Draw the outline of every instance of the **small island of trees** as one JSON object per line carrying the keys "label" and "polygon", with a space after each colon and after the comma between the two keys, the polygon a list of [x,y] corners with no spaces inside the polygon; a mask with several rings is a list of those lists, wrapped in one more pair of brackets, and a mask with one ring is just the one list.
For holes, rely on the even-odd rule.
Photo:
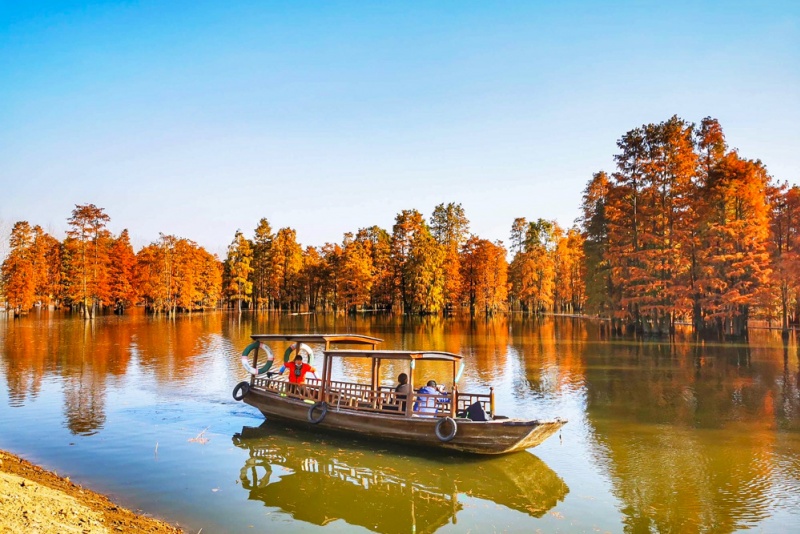
{"label": "small island of trees", "polygon": [[94,204],[76,205],[68,221],[69,228],[62,242],[26,221],[14,223],[0,274],[0,297],[13,314],[22,314],[36,306],[69,308],[89,319],[102,309],[123,313],[126,308],[139,305],[154,313],[173,314],[220,307],[261,311],[381,311],[411,314],[495,314],[516,311],[527,313],[592,314],[608,320],[614,333],[670,334],[678,323],[690,323],[698,334],[744,336],[751,318],[780,324],[784,331],[797,324],[800,311],[800,259],[796,252],[800,222],[800,189],[773,181],[761,161],[746,159],[728,147],[720,124],[708,117],[696,125],[674,116],[667,121],[635,128],[619,138],[614,173],[595,172],[583,193],[582,216],[569,230],[550,220],[517,218],[511,224],[508,250],[501,241],[491,241],[470,233],[468,217],[459,203],[438,204],[428,220],[414,208],[397,213],[391,232],[374,225],[345,233],[342,242],[302,247],[293,228],[273,230],[267,218],[261,219],[250,237],[237,230],[223,261],[191,240],[165,234],[135,253],[126,230],[114,237],[107,228],[110,216]]}

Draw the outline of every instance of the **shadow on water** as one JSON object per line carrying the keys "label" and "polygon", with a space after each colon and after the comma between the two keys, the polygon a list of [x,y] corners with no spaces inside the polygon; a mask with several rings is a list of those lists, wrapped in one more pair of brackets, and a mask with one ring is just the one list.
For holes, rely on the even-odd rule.
{"label": "shadow on water", "polygon": [[249,499],[263,502],[265,506],[278,508],[298,520],[318,525],[340,520],[378,532],[407,532],[432,533],[451,522],[455,525],[459,512],[465,507],[459,495],[488,501],[539,518],[564,499],[569,490],[564,481],[540,459],[526,452],[491,458],[410,454],[406,448],[386,444],[368,445],[337,436],[328,436],[323,440],[309,431],[270,426],[266,421],[259,427],[245,427],[233,437],[233,443],[251,454],[240,471],[241,486],[249,493]]}

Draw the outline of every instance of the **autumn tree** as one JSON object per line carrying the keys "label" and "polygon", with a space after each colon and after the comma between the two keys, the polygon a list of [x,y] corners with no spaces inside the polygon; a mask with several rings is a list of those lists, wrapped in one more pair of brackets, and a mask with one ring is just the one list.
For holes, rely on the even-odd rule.
{"label": "autumn tree", "polygon": [[18,313],[30,310],[34,305],[36,293],[36,271],[34,261],[34,233],[28,221],[19,221],[13,226],[9,240],[9,252],[2,264],[0,273],[3,289],[8,307]]}
{"label": "autumn tree", "polygon": [[359,229],[355,237],[355,241],[359,242],[369,255],[372,272],[371,277],[370,304],[371,308],[389,310],[392,306],[394,290],[394,282],[391,253],[392,247],[390,234],[385,230],[376,226]]}
{"label": "autumn tree", "polygon": [[136,253],[136,261],[133,273],[135,286],[141,299],[143,299],[146,310],[156,311],[158,307],[160,281],[161,263],[159,260],[160,252],[158,244],[154,243],[143,247]]}
{"label": "autumn tree", "polygon": [[93,204],[77,205],[68,221],[70,228],[67,232],[68,237],[65,246],[71,250],[72,262],[69,266],[67,275],[71,278],[72,300],[80,305],[84,318],[94,317],[97,306],[108,302],[109,297],[108,280],[108,260],[107,256],[110,234],[106,228],[109,217],[104,211]]}
{"label": "autumn tree", "polygon": [[393,226],[391,254],[395,278],[395,290],[399,298],[404,313],[433,313],[441,310],[444,302],[443,288],[444,280],[442,268],[444,257],[443,249],[432,236],[421,214],[415,210],[405,210],[397,215],[395,225]]}
{"label": "autumn tree", "polygon": [[353,311],[369,303],[371,290],[373,282],[373,270],[372,259],[367,242],[354,239],[353,233],[346,233],[343,240],[341,273],[341,277],[343,281],[341,295],[345,309]]}
{"label": "autumn tree", "polygon": [[143,248],[137,253],[135,275],[136,284],[147,308],[156,313],[164,312],[170,315],[176,314],[179,310],[190,311],[197,309],[216,306],[222,291],[222,265],[218,259],[190,240],[161,233],[158,241]]}
{"label": "autumn tree", "polygon": [[175,314],[177,310],[176,295],[177,291],[176,286],[177,271],[179,258],[177,258],[177,244],[180,238],[176,236],[160,233],[157,245],[157,261],[159,277],[155,302],[161,304],[156,308],[167,312],[171,315]]}
{"label": "autumn tree", "polygon": [[646,146],[643,128],[637,128],[626,133],[617,143],[622,152],[615,155],[618,171],[612,175],[614,186],[610,188],[605,207],[609,237],[609,245],[606,254],[614,280],[627,282],[619,285],[619,295],[614,295],[614,315],[620,319],[625,318],[636,324],[641,320],[637,300],[641,297],[637,287],[642,285],[642,274],[644,270],[639,257],[641,250],[640,238],[646,207],[643,190],[644,172],[644,163],[646,156]]}
{"label": "autumn tree", "polygon": [[424,231],[425,223],[421,213],[415,210],[404,210],[396,216],[392,232],[391,249],[391,257],[394,274],[394,289],[402,305],[402,312],[410,311],[411,305],[411,290],[408,286],[410,278],[407,274],[409,260],[414,236],[418,233]]}
{"label": "autumn tree", "polygon": [[690,301],[687,280],[690,267],[685,251],[690,247],[692,236],[691,228],[696,224],[689,212],[689,207],[694,200],[697,191],[694,181],[698,158],[694,150],[693,125],[674,116],[667,121],[656,125],[648,125],[645,132],[648,143],[648,158],[646,169],[648,196],[653,199],[653,209],[649,219],[648,231],[642,235],[642,246],[647,252],[642,258],[652,273],[649,290],[653,293],[652,306],[645,310],[655,329],[663,333],[673,330],[676,317],[683,314]]}
{"label": "autumn tree", "polygon": [[132,306],[136,301],[138,297],[134,279],[134,272],[136,261],[136,256],[131,245],[128,231],[126,228],[111,244],[108,255],[109,261],[110,297],[116,313],[122,314],[126,308]]}
{"label": "autumn tree", "polygon": [[582,212],[581,220],[585,271],[586,302],[589,309],[602,315],[606,316],[610,315],[613,305],[612,300],[615,288],[610,266],[610,259],[608,255],[609,242],[608,229],[608,223],[606,213],[610,184],[608,176],[604,171],[595,173],[583,193]]}
{"label": "autumn tree", "polygon": [[672,329],[676,316],[685,312],[691,297],[687,284],[691,267],[685,251],[691,247],[693,222],[689,214],[689,205],[696,195],[694,179],[697,165],[697,155],[694,151],[694,126],[676,117],[662,123],[644,125],[628,132],[617,143],[621,152],[615,156],[618,171],[613,174],[614,187],[610,189],[605,207],[609,237],[608,257],[615,280],[625,280],[620,286],[619,309],[629,317],[637,330],[645,329],[665,333]]}
{"label": "autumn tree", "polygon": [[253,260],[253,248],[249,240],[245,237],[241,231],[237,230],[233,240],[228,249],[228,255],[225,263],[226,285],[226,292],[230,299],[236,301],[237,310],[241,312],[243,301],[249,301],[249,297],[253,291],[253,283],[250,277],[254,270],[251,265]]}
{"label": "autumn tree", "polygon": [[175,236],[160,233],[159,240],[141,249],[137,255],[136,279],[142,295],[146,300],[147,308],[157,313],[164,312],[173,316],[177,311],[177,272],[179,260],[177,256],[177,245],[179,238]]}
{"label": "autumn tree", "polygon": [[528,224],[526,218],[522,217],[523,218],[516,218],[512,224],[512,227],[510,235],[510,239],[511,247],[510,251],[513,255],[523,251],[525,243]]}
{"label": "autumn tree", "polygon": [[222,278],[223,268],[222,264],[216,255],[210,253],[202,247],[197,246],[195,252],[196,261],[195,268],[198,272],[195,282],[199,299],[195,303],[198,307],[205,308],[216,308],[222,292]]}
{"label": "autumn tree", "polygon": [[800,244],[800,188],[795,185],[790,187],[786,182],[778,186],[769,189],[771,210],[771,230],[772,284],[777,293],[777,299],[780,310],[781,325],[784,333],[788,333],[789,324],[797,321],[796,309],[800,300],[797,295],[800,290],[800,255],[797,248]]}
{"label": "autumn tree", "polygon": [[407,309],[409,313],[426,314],[438,313],[444,309],[444,289],[445,283],[443,270],[445,255],[445,251],[428,232],[424,226],[422,230],[413,236],[404,274],[405,278],[405,287],[408,292],[407,297],[410,305]]}
{"label": "autumn tree", "polygon": [[701,260],[704,227],[703,220],[708,217],[708,213],[711,207],[706,196],[702,193],[709,190],[713,172],[727,151],[727,146],[722,128],[718,121],[710,117],[706,117],[701,122],[695,133],[695,144],[698,155],[697,175],[695,180],[697,187],[697,194],[689,206],[691,238],[688,250],[690,267],[689,278],[692,312],[692,321],[695,332],[701,333],[705,328],[704,312],[702,307],[704,298],[702,285],[699,280],[703,277],[704,266]]}
{"label": "autumn tree", "polygon": [[343,255],[342,247],[337,243],[325,243],[320,250],[320,254],[322,261],[319,271],[320,282],[322,298],[326,307],[338,311],[342,305],[342,301],[343,285],[344,281],[342,277]]}
{"label": "autumn tree", "polygon": [[461,247],[469,237],[469,221],[466,216],[463,208],[461,204],[449,203],[446,205],[442,203],[436,206],[433,211],[430,221],[430,232],[433,237],[439,244],[447,246],[454,245]]}
{"label": "autumn tree", "polygon": [[37,292],[43,304],[54,305],[59,305],[63,298],[63,262],[62,257],[63,245],[54,237],[47,233],[42,233],[36,241],[36,247],[43,260],[43,271],[39,279],[39,284],[37,288]]}
{"label": "autumn tree", "polygon": [[272,265],[270,271],[268,287],[272,298],[281,309],[290,309],[299,308],[300,303],[298,299],[299,289],[299,275],[303,264],[302,249],[296,240],[296,230],[289,228],[281,228],[277,233],[272,243]]}
{"label": "autumn tree", "polygon": [[445,206],[443,202],[435,207],[430,220],[430,228],[432,236],[444,251],[444,256],[442,268],[443,278],[443,291],[444,307],[446,311],[457,308],[462,294],[461,286],[462,282],[460,264],[460,249],[467,241],[469,229],[469,223],[461,204],[450,203]]}
{"label": "autumn tree", "polygon": [[13,226],[10,238],[10,252],[3,262],[0,284],[6,287],[9,307],[17,312],[26,312],[36,303],[46,307],[58,301],[61,291],[61,244],[55,238],[43,231],[39,225],[32,227],[27,221],[20,221]]}
{"label": "autumn tree", "polygon": [[572,228],[565,234],[559,228],[556,234],[556,243],[553,250],[554,266],[554,277],[553,292],[554,312],[563,312],[574,313],[582,310],[585,297],[584,275],[583,270],[584,261],[583,244],[583,238],[578,228]]}
{"label": "autumn tree", "polygon": [[262,218],[255,230],[253,242],[253,259],[252,263],[253,271],[252,275],[253,289],[253,298],[256,309],[270,309],[270,295],[269,286],[270,274],[272,266],[272,242],[274,238],[270,224],[266,218]]}
{"label": "autumn tree", "polygon": [[481,289],[481,298],[479,302],[488,316],[496,313],[506,311],[508,298],[508,264],[506,259],[507,251],[503,246],[501,241],[492,242],[484,240],[485,255],[486,259],[485,274],[482,279],[486,282]]}
{"label": "autumn tree", "polygon": [[318,249],[312,246],[307,246],[303,254],[302,265],[299,280],[308,301],[309,310],[320,310],[324,308],[326,304],[323,292],[326,275],[325,263]]}
{"label": "autumn tree", "polygon": [[186,239],[176,239],[172,252],[174,256],[173,265],[173,293],[170,298],[174,311],[181,310],[187,312],[198,309],[203,298],[201,287],[200,278],[202,271],[202,261],[201,248],[193,241]]}
{"label": "autumn tree", "polygon": [[197,309],[215,306],[220,296],[222,289],[222,278],[223,268],[216,256],[212,255],[193,241],[183,238],[168,237],[164,251],[170,258],[171,273],[166,273],[171,280],[170,289],[167,302],[171,308],[172,315],[179,310],[187,312]]}
{"label": "autumn tree", "polygon": [[[536,221],[527,223],[524,240],[521,245],[521,250],[516,253],[509,268],[509,276],[513,300],[519,301],[524,311],[543,312],[553,307],[553,288],[555,281],[555,270],[554,253],[556,224],[540,218]],[[512,227],[512,240],[514,229],[524,219],[517,219]]]}
{"label": "autumn tree", "polygon": [[759,295],[766,287],[770,271],[767,247],[769,228],[769,209],[767,198],[769,178],[765,168],[761,162],[743,159],[734,150],[724,156],[712,171],[703,192],[708,207],[701,222],[702,243],[700,261],[704,268],[698,282],[702,292],[703,319],[706,324],[710,323],[716,332],[740,336],[746,334],[747,324],[751,309],[758,301]]}
{"label": "autumn tree", "polygon": [[505,311],[508,294],[508,264],[506,258],[506,251],[500,242],[494,243],[476,236],[471,236],[463,246],[462,259],[461,265],[464,296],[468,303],[471,314],[476,314],[479,310],[488,316],[500,311]]}

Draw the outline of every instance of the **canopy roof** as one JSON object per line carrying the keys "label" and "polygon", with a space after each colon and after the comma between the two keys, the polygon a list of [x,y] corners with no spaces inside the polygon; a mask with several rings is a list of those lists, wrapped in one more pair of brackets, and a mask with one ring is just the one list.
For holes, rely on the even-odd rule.
{"label": "canopy roof", "polygon": [[462,356],[454,353],[435,351],[386,350],[328,350],[323,353],[334,357],[353,358],[357,358],[361,357],[365,358],[382,359],[411,360],[442,361],[460,361]]}
{"label": "canopy roof", "polygon": [[251,339],[258,341],[281,341],[307,343],[327,343],[360,344],[373,346],[382,342],[382,339],[358,334],[252,334]]}

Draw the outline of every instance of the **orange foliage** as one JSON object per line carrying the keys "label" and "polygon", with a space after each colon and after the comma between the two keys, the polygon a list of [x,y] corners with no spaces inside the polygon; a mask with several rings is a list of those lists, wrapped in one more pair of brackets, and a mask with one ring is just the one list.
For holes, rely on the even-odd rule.
{"label": "orange foliage", "polygon": [[666,121],[633,129],[619,139],[614,175],[596,172],[583,194],[582,229],[563,230],[555,221],[515,219],[510,232],[511,265],[502,244],[468,235],[469,222],[460,203],[436,205],[428,224],[417,209],[397,213],[391,234],[375,225],[344,234],[343,242],[302,248],[293,229],[284,227],[274,234],[266,218],[259,220],[252,241],[237,231],[224,264],[191,241],[166,234],[134,255],[126,230],[114,239],[105,227],[109,219],[101,207],[77,204],[69,221],[70,229],[63,244],[22,220],[12,233],[11,252],[2,264],[2,287],[10,307],[19,311],[60,302],[75,306],[88,316],[98,307],[113,305],[118,312],[141,301],[151,310],[172,313],[217,305],[224,286],[226,301],[258,309],[359,311],[396,309],[411,314],[431,314],[469,308],[472,313],[494,314],[514,306],[526,311],[563,313],[598,312],[642,332],[671,333],[676,321],[692,319],[696,328],[741,335],[754,313],[771,320],[779,315],[785,328],[800,317],[800,259],[797,249],[800,226],[800,189],[772,186],[764,166],[728,150],[719,122],[706,117],[698,127],[675,116]]}
{"label": "orange foliage", "polygon": [[618,141],[617,169],[612,182],[606,182],[603,172],[595,175],[584,197],[584,231],[590,301],[595,307],[641,331],[664,333],[672,331],[676,319],[692,317],[696,329],[709,328],[721,333],[743,335],[752,307],[768,306],[770,265],[767,250],[770,222],[768,191],[769,178],[761,163],[743,159],[735,151],[727,152],[722,129],[714,119],[706,118],[698,128],[676,117],[665,122],[645,125],[628,132]]}
{"label": "orange foliage", "polygon": [[65,243],[66,255],[66,277],[67,297],[73,303],[80,306],[85,317],[93,316],[97,306],[110,303],[110,296],[108,276],[108,249],[110,242],[110,235],[106,228],[109,217],[103,209],[91,204],[76,206],[68,222],[70,226]]}
{"label": "orange foliage", "polygon": [[210,307],[215,307],[220,297],[222,286],[222,268],[218,259],[190,240],[162,234],[159,241],[142,248],[136,256],[136,284],[147,308],[157,312],[175,313],[179,310],[188,311]]}
{"label": "orange foliage", "polygon": [[127,230],[123,230],[119,237],[113,240],[109,252],[109,266],[110,294],[111,302],[118,313],[122,313],[124,309],[133,305],[137,300],[137,293],[134,283],[134,271],[136,263],[136,257],[130,242]]}
{"label": "orange foliage", "polygon": [[373,266],[369,248],[367,242],[353,239],[353,235],[349,233],[345,235],[341,269],[342,273],[341,278],[343,282],[341,295],[344,309],[356,309],[369,303],[373,280]]}
{"label": "orange foliage", "polygon": [[698,284],[704,295],[701,302],[706,319],[714,323],[719,331],[740,334],[746,327],[750,307],[757,304],[761,292],[765,290],[770,272],[767,244],[769,233],[769,212],[766,193],[769,178],[764,167],[760,163],[740,158],[736,152],[729,152],[719,163],[712,174],[705,190],[706,209],[702,221],[703,226],[700,262],[704,266]]}
{"label": "orange foliage", "polygon": [[508,294],[508,264],[506,260],[506,251],[500,242],[495,243],[473,236],[464,244],[462,263],[462,275],[465,298],[468,300],[471,314],[479,310],[489,315],[506,310]]}
{"label": "orange foliage", "polygon": [[34,256],[34,233],[27,221],[20,221],[15,224],[12,230],[10,238],[10,253],[4,261],[0,272],[5,295],[10,309],[25,313],[33,307],[35,300],[37,279]]}
{"label": "orange foliage", "polygon": [[771,223],[771,243],[772,266],[771,286],[774,292],[772,300],[779,309],[782,328],[787,329],[790,322],[796,323],[798,319],[797,312],[800,305],[800,282],[800,255],[797,250],[800,245],[800,189],[796,186],[790,187],[785,183],[778,187],[770,188],[770,202],[772,206]]}

